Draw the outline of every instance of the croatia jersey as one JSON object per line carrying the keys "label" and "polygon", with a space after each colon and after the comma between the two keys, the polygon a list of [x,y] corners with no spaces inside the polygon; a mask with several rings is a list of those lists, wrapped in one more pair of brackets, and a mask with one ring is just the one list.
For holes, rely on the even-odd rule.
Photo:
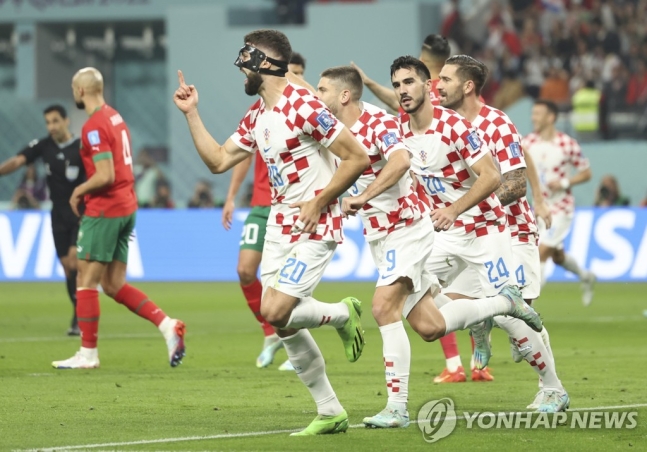
{"label": "croatia jersey", "polygon": [[271,193],[271,187],[269,182],[267,165],[265,163],[261,154],[257,152],[255,156],[254,171],[253,192],[250,204],[253,207],[258,206],[263,207],[267,207],[271,205],[272,194]]}
{"label": "croatia jersey", "polygon": [[93,113],[82,127],[80,153],[88,180],[96,173],[95,163],[103,159],[112,159],[115,175],[115,180],[111,185],[95,192],[85,195],[85,210],[84,215],[91,217],[119,217],[131,215],[137,210],[137,201],[134,189],[134,179],[132,165],[132,156],[129,129],[118,112],[105,103]]}
{"label": "croatia jersey", "polygon": [[[410,116],[406,114],[400,117],[403,138],[412,155],[411,168],[417,178],[419,187],[429,199],[432,210],[448,207],[466,194],[477,179],[476,175],[470,167],[488,154],[488,150],[472,125],[452,110],[441,107],[434,107],[432,120],[429,128],[422,134],[413,134],[410,125]],[[442,234],[485,236],[490,233],[503,232],[506,226],[506,215],[498,198],[492,193],[482,201],[459,216],[450,229]]]}
{"label": "croatia jersey", "polygon": [[589,168],[589,161],[583,155],[580,147],[576,140],[558,130],[552,140],[544,141],[537,133],[531,133],[523,139],[523,148],[530,153],[536,165],[544,196],[553,214],[565,213],[569,215],[573,215],[575,205],[573,196],[570,189],[561,189],[554,191],[548,189],[547,184],[552,181],[559,181],[568,177],[572,171],[583,171]]}
{"label": "croatia jersey", "polygon": [[[364,224],[364,233],[368,242],[381,238],[394,231],[410,224],[428,214],[428,209],[419,199],[413,188],[412,179],[407,171],[401,179],[391,187],[365,204],[358,212]],[[360,117],[350,130],[367,151],[370,159],[370,165],[348,191],[353,196],[361,194],[377,177],[383,169],[392,153],[398,150],[405,150],[409,152],[407,147],[403,144],[397,119],[383,110],[371,104],[363,102],[363,109]]]}
{"label": "croatia jersey", "polygon": [[[523,151],[521,147],[521,138],[516,128],[507,115],[500,110],[484,105],[472,123],[492,153],[494,160],[498,165],[503,175],[514,170],[526,167]],[[531,242],[536,243],[537,235],[537,228],[534,216],[525,196],[503,207],[507,216],[507,221],[513,240],[525,243]]]}
{"label": "croatia jersey", "polygon": [[262,99],[253,104],[241,121],[237,130],[230,138],[240,147],[249,152],[260,152],[267,167],[272,195],[272,207],[267,224],[266,241],[290,243],[308,239],[341,242],[343,237],[341,211],[336,199],[322,210],[316,232],[311,234],[292,231],[300,213],[299,207],[288,207],[293,203],[311,200],[328,185],[335,172],[334,159],[326,147],[332,144],[344,127],[330,112],[321,101],[304,88],[288,83],[277,105],[268,111]]}

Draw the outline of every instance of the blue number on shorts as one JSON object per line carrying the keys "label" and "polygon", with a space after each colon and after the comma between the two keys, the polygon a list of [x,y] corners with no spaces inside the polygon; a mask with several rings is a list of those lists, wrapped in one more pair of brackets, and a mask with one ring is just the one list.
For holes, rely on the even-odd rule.
{"label": "blue number on shorts", "polygon": [[358,194],[359,192],[359,190],[357,186],[357,183],[354,183],[349,190],[352,195],[354,196]]}
{"label": "blue number on shorts", "polygon": [[526,281],[525,279],[525,275],[523,265],[521,265],[516,269],[515,273],[517,281],[520,285],[524,286]]}
{"label": "blue number on shorts", "polygon": [[273,186],[276,187],[280,187],[284,185],[284,182],[280,174],[276,165],[268,165],[268,169],[269,177]]}
{"label": "blue number on shorts", "polygon": [[433,195],[439,192],[443,194],[446,190],[442,183],[440,179],[436,177],[422,176],[427,188],[428,192]]}
{"label": "blue number on shorts", "polygon": [[388,250],[386,254],[386,259],[390,264],[390,265],[386,270],[386,271],[390,271],[394,270],[396,265],[396,260],[395,251],[393,248],[392,250]]}
{"label": "blue number on shorts", "polygon": [[[494,261],[490,261],[483,263],[488,271],[488,278],[491,283],[495,283],[501,278],[509,278],[509,273],[505,264],[502,258],[499,258],[495,266]],[[493,270],[496,268],[498,276],[493,276]]]}
{"label": "blue number on shorts", "polygon": [[280,273],[281,278],[286,278],[290,281],[294,283],[299,283],[307,267],[307,265],[301,261],[299,261],[294,258],[288,258],[285,265]]}

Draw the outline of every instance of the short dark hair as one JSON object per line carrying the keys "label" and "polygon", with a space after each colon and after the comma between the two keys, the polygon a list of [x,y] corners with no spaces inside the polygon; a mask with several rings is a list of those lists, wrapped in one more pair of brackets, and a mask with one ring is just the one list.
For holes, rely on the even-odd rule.
{"label": "short dark hair", "polygon": [[53,104],[44,109],[43,114],[44,115],[48,114],[52,112],[58,112],[63,119],[67,118],[67,114],[66,110],[62,105],[58,104]]}
{"label": "short dark hair", "polygon": [[447,59],[445,63],[447,65],[453,65],[457,66],[457,76],[464,82],[470,80],[475,84],[475,95],[480,95],[482,89],[486,82],[489,71],[486,65],[480,61],[468,55],[456,55]]}
{"label": "short dark hair", "polygon": [[306,61],[304,57],[299,53],[297,52],[293,52],[289,62],[289,64],[293,64],[300,65],[305,69],[306,67]]}
{"label": "short dark hair", "polygon": [[361,98],[363,90],[363,82],[360,73],[353,66],[338,66],[336,67],[328,68],[321,73],[321,77],[329,78],[333,80],[341,82],[343,87],[349,89],[354,100],[358,100]]}
{"label": "short dark hair", "polygon": [[418,59],[410,55],[406,55],[397,58],[394,60],[390,68],[391,78],[397,70],[402,69],[411,69],[415,70],[418,75],[425,81],[431,79],[430,71],[424,63]]}
{"label": "short dark hair", "polygon": [[268,29],[261,29],[248,33],[244,38],[244,42],[249,43],[255,46],[262,46],[270,50],[277,56],[276,60],[289,62],[292,56],[292,49],[289,41],[286,35],[278,30]]}
{"label": "short dark hair", "polygon": [[552,113],[556,119],[559,113],[559,109],[556,103],[550,100],[544,99],[539,99],[535,100],[534,105],[542,105],[546,107],[550,113]]}
{"label": "short dark hair", "polygon": [[427,53],[436,59],[444,61],[450,56],[451,51],[450,46],[448,40],[444,36],[437,34],[429,34],[424,40],[422,46],[422,51]]}

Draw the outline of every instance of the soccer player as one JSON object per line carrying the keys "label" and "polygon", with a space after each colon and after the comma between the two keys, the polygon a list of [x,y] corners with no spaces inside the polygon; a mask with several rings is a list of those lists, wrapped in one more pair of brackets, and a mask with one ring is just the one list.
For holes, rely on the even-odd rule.
{"label": "soccer player", "polygon": [[[441,35],[437,34],[430,34],[425,39],[422,45],[419,60],[423,62],[430,72],[431,78],[431,86],[429,92],[429,96],[433,105],[439,105],[439,96],[436,86],[438,82],[438,75],[446,60],[450,56],[451,50],[447,39]],[[380,85],[369,77],[355,64],[350,64],[360,72],[364,84],[374,95],[394,112],[398,111],[401,113],[405,112],[400,106],[398,98],[392,88]]]}
{"label": "soccer player", "polygon": [[[478,99],[488,75],[487,67],[480,61],[465,55],[458,55],[449,58],[440,73],[439,91],[443,107],[453,109],[473,125],[489,149],[503,176],[503,183],[495,192],[505,209],[508,225],[512,238],[512,266],[508,271],[513,274],[526,302],[530,304],[540,295],[540,270],[539,253],[537,245],[538,233],[535,220],[526,198],[526,174],[524,154],[521,145],[521,138],[514,125],[506,114],[485,104]],[[520,320],[497,315],[494,320],[497,325],[509,334],[515,362],[525,359],[538,375],[543,388],[529,407],[544,412],[564,411],[569,406],[569,397],[557,375],[553,356],[549,346],[549,337],[545,328],[538,334]],[[468,268],[445,290],[450,298],[481,297],[483,292],[473,282],[476,276],[472,268]],[[489,240],[488,235],[480,240]]]}
{"label": "soccer player", "polygon": [[74,313],[67,334],[71,336],[79,336],[76,312],[76,278],[77,274],[76,243],[79,225],[79,219],[72,211],[69,204],[70,197],[75,188],[85,180],[85,173],[79,152],[80,140],[72,135],[69,129],[69,120],[65,109],[60,105],[50,105],[43,112],[49,135],[45,138],[34,140],[15,156],[0,164],[0,176],[10,173],[25,165],[31,164],[39,158],[46,164],[47,183],[52,204],[51,217],[51,225],[56,253],[65,273],[68,295],[73,305]]}
{"label": "soccer player", "polygon": [[[267,167],[272,190],[272,201],[261,262],[261,280],[264,292],[261,304],[261,314],[277,330],[296,373],[309,390],[317,406],[317,416],[307,428],[292,435],[301,436],[344,432],[349,427],[348,415],[341,405],[326,375],[323,356],[308,329],[329,325],[335,328],[342,339],[347,359],[353,363],[360,357],[364,346],[363,332],[360,321],[361,303],[351,296],[338,303],[324,303],[313,298],[312,294],[342,237],[342,217],[337,199],[369,165],[368,156],[352,135],[309,90],[286,80],[285,76],[292,51],[288,37],[276,30],[256,30],[246,35],[235,64],[245,76],[245,92],[251,96],[259,95],[260,99],[251,106],[234,134],[221,146],[207,131],[198,112],[198,93],[194,85],[186,85],[183,75],[179,71],[179,86],[174,95],[174,102],[185,115],[196,149],[206,165],[214,173],[222,173],[249,157],[251,153],[260,152]],[[332,155],[341,159],[337,170]]]}
{"label": "soccer player", "polygon": [[170,318],[142,292],[126,283],[128,244],[134,229],[137,204],[134,189],[130,135],[127,125],[117,111],[105,103],[103,95],[103,77],[97,69],[89,67],[77,71],[72,80],[73,97],[78,108],[85,110],[89,117],[82,129],[81,144],[81,156],[88,179],[74,190],[69,201],[72,211],[79,216],[78,206],[84,198],[85,210],[81,221],[77,243],[78,270],[77,313],[82,342],[80,350],[70,359],[52,362],[53,367],[60,369],[96,368],[100,365],[97,346],[100,308],[97,286],[101,283],[104,293],[136,314],[157,326],[166,341],[170,365],[175,368],[180,362],[185,353],[184,338],[185,327],[183,322]]}
{"label": "soccer player", "polygon": [[531,154],[536,166],[543,192],[552,213],[552,225],[541,237],[539,248],[541,264],[541,282],[545,283],[545,263],[550,256],[555,263],[578,276],[582,284],[582,302],[586,307],[591,303],[593,296],[593,288],[596,278],[592,272],[581,268],[574,258],[564,252],[563,243],[572,223],[574,214],[574,198],[569,187],[589,181],[591,177],[589,162],[583,155],[580,147],[575,139],[557,130],[554,125],[558,115],[557,107],[552,101],[536,100],[532,110],[532,119],[534,132],[526,136],[522,142],[527,154]]}
{"label": "soccer player", "polygon": [[[271,194],[267,167],[260,153],[256,153],[255,157],[250,156],[234,167],[226,201],[223,208],[222,217],[222,223],[226,230],[231,229],[236,196],[248,172],[254,157],[254,172],[253,193],[251,203],[252,208],[246,219],[240,243],[239,257],[237,270],[242,291],[252,312],[261,325],[265,338],[261,354],[257,357],[256,364],[257,368],[265,368],[271,364],[277,351],[283,347],[283,343],[275,332],[273,327],[263,318],[260,312],[262,293],[262,286],[257,276],[261,260],[266,231],[266,224],[270,212]],[[306,62],[300,54],[293,52],[286,77],[294,83],[304,85],[313,90],[303,79]],[[281,371],[293,371],[294,369],[290,362],[287,360],[277,368]]]}

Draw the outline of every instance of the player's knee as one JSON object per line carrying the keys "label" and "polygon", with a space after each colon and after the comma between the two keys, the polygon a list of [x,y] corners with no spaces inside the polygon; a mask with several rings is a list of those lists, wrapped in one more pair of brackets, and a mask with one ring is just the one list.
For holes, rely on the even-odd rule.
{"label": "player's knee", "polygon": [[256,269],[251,267],[247,265],[238,265],[237,271],[239,279],[241,285],[246,286],[252,284],[257,278],[257,273]]}
{"label": "player's knee", "polygon": [[565,258],[565,254],[564,254],[563,250],[555,250],[553,253],[553,259],[554,263],[560,265],[564,262]]}
{"label": "player's knee", "polygon": [[424,321],[417,321],[419,322],[411,321],[414,319],[409,319],[409,322],[414,331],[426,342],[431,342],[435,341],[439,339],[445,335],[445,328],[438,324],[434,322]]}
{"label": "player's knee", "polygon": [[261,314],[266,321],[271,325],[278,328],[286,327],[289,319],[289,313],[287,313],[276,304],[264,300],[261,304]]}
{"label": "player's knee", "polygon": [[106,281],[108,282],[102,282],[101,287],[102,285],[103,292],[108,296],[114,299],[121,288],[121,285],[116,284],[110,281]]}

